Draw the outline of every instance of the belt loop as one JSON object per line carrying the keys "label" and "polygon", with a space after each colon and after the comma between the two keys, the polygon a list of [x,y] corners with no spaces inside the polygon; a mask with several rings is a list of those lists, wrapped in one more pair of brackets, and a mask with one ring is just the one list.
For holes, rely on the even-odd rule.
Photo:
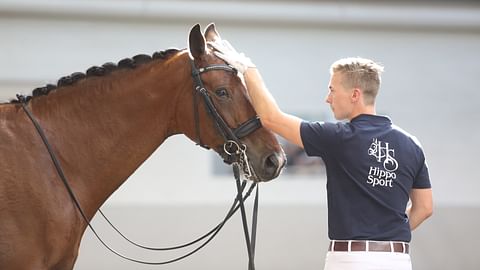
{"label": "belt loop", "polygon": [[366,240],[368,241],[365,241],[366,245],[365,250],[367,252],[369,252],[369,245],[370,241]]}
{"label": "belt loop", "polygon": [[402,253],[406,254],[404,253],[406,253],[405,242],[402,242]]}
{"label": "belt loop", "polygon": [[390,252],[395,252],[394,246],[394,242],[392,241],[390,241]]}
{"label": "belt loop", "polygon": [[349,240],[348,243],[348,252],[352,252],[351,251],[352,240]]}
{"label": "belt loop", "polygon": [[335,250],[335,240],[332,240],[331,243],[331,251],[334,252]]}

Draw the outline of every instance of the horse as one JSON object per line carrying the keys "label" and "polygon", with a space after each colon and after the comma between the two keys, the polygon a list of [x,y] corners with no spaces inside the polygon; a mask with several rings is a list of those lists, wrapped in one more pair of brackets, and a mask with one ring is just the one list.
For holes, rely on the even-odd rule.
{"label": "horse", "polygon": [[[202,32],[198,24],[190,29],[187,49],[170,49],[149,55],[139,55],[121,60],[116,65],[110,62],[100,66],[91,67],[84,73],[77,72],[59,79],[56,85],[49,85],[35,89],[30,96],[0,104],[0,173],[0,269],[34,270],[54,270],[73,269],[78,253],[81,240],[87,225],[66,189],[44,142],[31,121],[37,121],[69,182],[70,187],[87,219],[91,220],[99,208],[116,189],[169,137],[176,134],[183,134],[193,141],[216,152],[227,161],[230,154],[226,148],[226,137],[219,132],[218,116],[228,130],[240,129],[245,133],[245,124],[257,116],[240,76],[215,55],[207,42],[221,39],[213,23]],[[278,177],[286,161],[285,155],[274,134],[260,126],[256,126],[238,138],[248,159],[245,166],[253,172],[252,180],[258,182],[271,180]],[[205,102],[198,96],[198,90],[203,90]],[[35,120],[29,119],[27,110]],[[212,110],[217,114],[212,118]],[[199,87],[196,81],[204,85]]]}

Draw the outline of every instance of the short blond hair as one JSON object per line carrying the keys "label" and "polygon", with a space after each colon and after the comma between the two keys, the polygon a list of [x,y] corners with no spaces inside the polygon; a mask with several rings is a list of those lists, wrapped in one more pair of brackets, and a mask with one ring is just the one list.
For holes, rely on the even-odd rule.
{"label": "short blond hair", "polygon": [[344,58],[336,61],[330,66],[330,74],[339,73],[343,75],[342,80],[343,86],[347,88],[359,88],[363,92],[365,105],[373,105],[381,84],[381,74],[384,70],[383,66],[369,59],[357,57],[352,57],[348,58]]}

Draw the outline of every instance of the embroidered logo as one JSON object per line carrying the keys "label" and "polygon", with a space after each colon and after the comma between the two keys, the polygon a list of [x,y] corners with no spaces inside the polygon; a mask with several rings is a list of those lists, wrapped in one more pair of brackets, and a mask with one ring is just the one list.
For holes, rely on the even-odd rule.
{"label": "embroidered logo", "polygon": [[383,166],[385,170],[392,172],[398,169],[398,163],[395,159],[394,156],[395,154],[394,149],[390,149],[389,147],[389,143],[387,142],[384,143],[374,138],[373,141],[368,150],[368,154],[375,157],[377,161],[378,162],[382,162],[383,159]]}
{"label": "embroidered logo", "polygon": [[394,158],[395,154],[395,150],[389,146],[389,142],[383,142],[374,137],[373,141],[368,149],[368,155],[373,156],[378,163],[382,163],[384,169],[374,166],[370,166],[367,180],[367,184],[369,184],[373,187],[378,186],[389,187],[393,187],[392,183],[396,176],[395,172],[398,168],[398,161]]}

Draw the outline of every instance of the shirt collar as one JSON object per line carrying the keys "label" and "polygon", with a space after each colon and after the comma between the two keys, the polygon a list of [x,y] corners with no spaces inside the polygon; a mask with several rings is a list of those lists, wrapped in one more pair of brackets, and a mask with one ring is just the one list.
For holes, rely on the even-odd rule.
{"label": "shirt collar", "polygon": [[352,124],[356,124],[356,123],[360,124],[364,123],[368,124],[383,125],[391,125],[392,123],[391,119],[387,116],[376,115],[370,114],[360,114],[354,118],[350,121]]}

